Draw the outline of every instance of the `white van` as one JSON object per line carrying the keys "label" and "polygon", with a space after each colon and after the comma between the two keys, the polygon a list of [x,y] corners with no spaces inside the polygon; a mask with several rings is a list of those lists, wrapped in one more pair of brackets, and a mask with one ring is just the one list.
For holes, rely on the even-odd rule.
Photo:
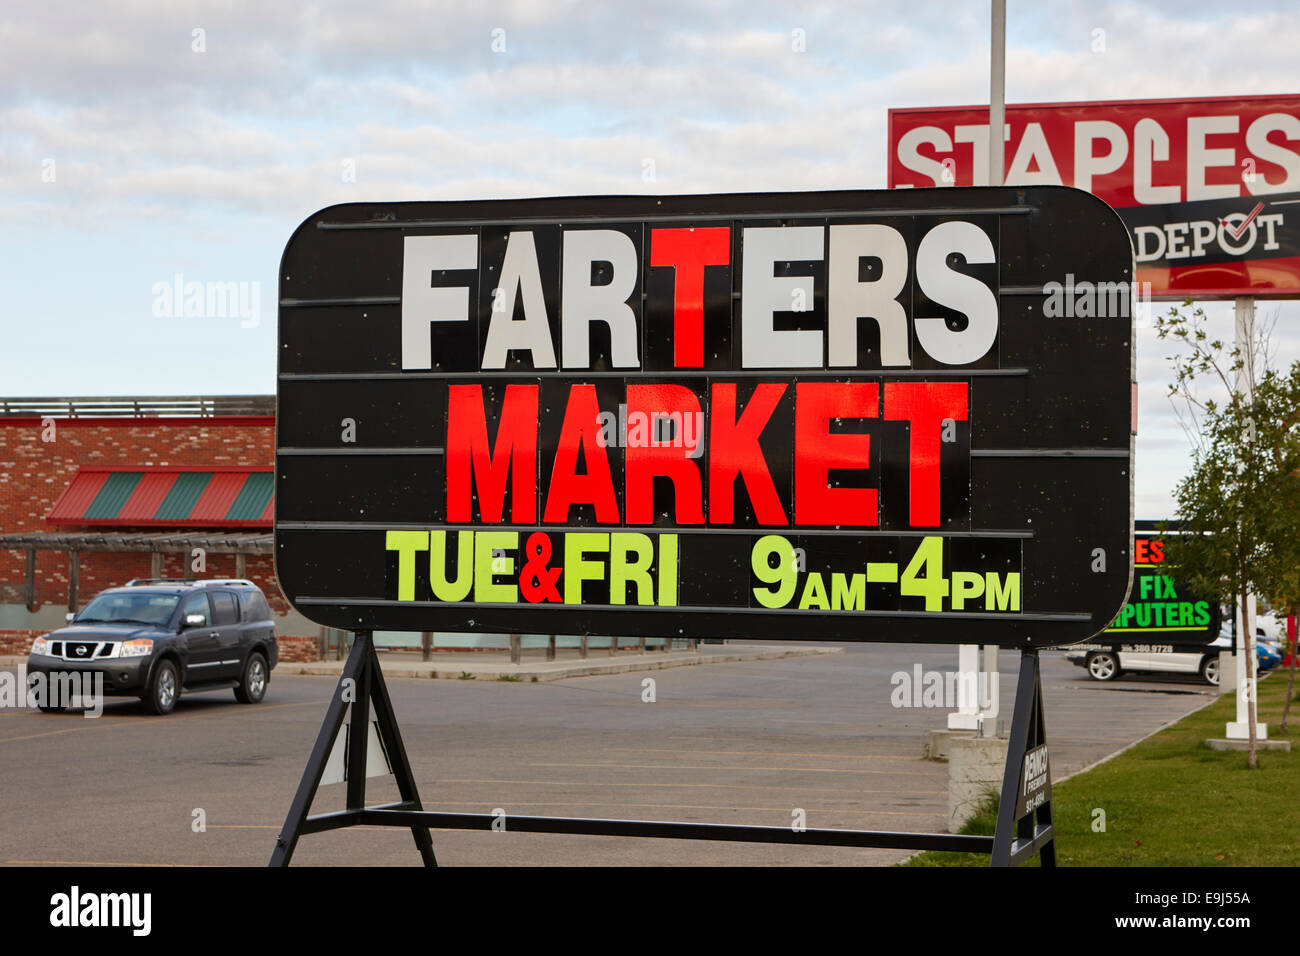
{"label": "white van", "polygon": [[1217,686],[1219,682],[1218,654],[1222,650],[1231,650],[1232,638],[1221,633],[1214,642],[1201,648],[1192,649],[1185,645],[1161,644],[1157,643],[1108,645],[1090,644],[1077,645],[1067,650],[1066,659],[1086,669],[1091,677],[1100,681],[1114,680],[1124,673],[1174,673],[1197,674],[1209,684]]}

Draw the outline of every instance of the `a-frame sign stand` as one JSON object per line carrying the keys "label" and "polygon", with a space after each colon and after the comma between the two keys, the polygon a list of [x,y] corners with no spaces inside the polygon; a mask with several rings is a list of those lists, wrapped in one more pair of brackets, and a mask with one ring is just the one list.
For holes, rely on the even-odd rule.
{"label": "a-frame sign stand", "polygon": [[1052,867],[1056,865],[1051,805],[1051,781],[1042,698],[1040,661],[1037,651],[1022,651],[1005,769],[991,859],[991,866],[1014,866],[1039,851],[1041,866]]}
{"label": "a-frame sign stand", "polygon": [[[513,831],[808,845],[861,847],[989,853],[992,866],[1014,865],[1039,850],[1043,866],[1055,866],[1055,857],[1038,652],[1023,649],[997,827],[995,836],[824,829],[581,818],[510,816],[503,821],[498,815],[424,811],[369,631],[358,631],[333,696],[270,861],[271,866],[288,866],[301,835],[361,825],[410,828],[425,866],[437,866],[429,828],[490,830],[503,827]],[[351,717],[346,760],[346,809],[312,816],[308,813],[344,719]],[[379,735],[399,788],[400,802],[370,807],[365,806],[368,728],[372,706]]]}
{"label": "a-frame sign stand", "polygon": [[[362,817],[380,810],[422,811],[422,806],[369,631],[357,632],[339,681],[331,697],[327,712],[271,859],[270,866],[288,866],[300,835],[370,823]],[[351,707],[348,746],[346,750],[346,810],[309,817],[308,813],[349,706]],[[379,737],[390,761],[402,801],[371,808],[365,807],[365,792],[370,711],[373,706]],[[411,824],[411,830],[425,866],[437,866],[428,825]]]}

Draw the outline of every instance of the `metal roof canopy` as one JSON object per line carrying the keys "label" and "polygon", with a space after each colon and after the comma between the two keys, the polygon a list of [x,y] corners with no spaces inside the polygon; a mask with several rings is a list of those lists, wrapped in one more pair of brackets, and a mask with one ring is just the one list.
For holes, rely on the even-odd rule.
{"label": "metal roof canopy", "polygon": [[194,527],[269,527],[271,520],[272,470],[270,466],[118,466],[82,465],[53,506],[45,520],[53,525],[129,527],[133,526]]}

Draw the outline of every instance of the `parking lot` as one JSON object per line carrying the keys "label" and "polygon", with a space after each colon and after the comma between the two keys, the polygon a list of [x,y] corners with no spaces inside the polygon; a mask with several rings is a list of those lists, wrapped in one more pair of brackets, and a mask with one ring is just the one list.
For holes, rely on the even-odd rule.
{"label": "parking lot", "polygon": [[[921,760],[923,731],[944,727],[946,709],[893,707],[891,674],[955,668],[956,649],[900,645],[846,645],[843,653],[819,657],[703,666],[536,683],[395,679],[388,682],[424,803],[427,809],[488,813],[500,807],[508,814],[657,819],[786,826],[800,807],[810,827],[935,831],[945,826],[947,764]],[[135,699],[109,699],[100,718],[0,709],[0,802],[10,809],[0,840],[0,864],[259,865],[267,862],[320,723],[333,678],[275,674],[263,704],[243,707],[228,692],[183,696],[170,717],[149,717]],[[905,857],[903,851],[774,846],[580,836],[434,831],[439,862],[452,865],[652,865],[889,864]],[[1044,695],[1055,778],[1080,769],[1213,699],[1211,687],[1161,678],[1097,684],[1055,651],[1044,653]],[[302,838],[293,861],[298,865],[418,865],[409,831],[358,828]],[[1017,655],[1002,651],[1002,714],[1009,717]],[[315,810],[342,808],[343,786],[323,786]],[[370,803],[397,798],[390,777],[370,781]],[[654,678],[655,702],[643,702],[643,679]]]}

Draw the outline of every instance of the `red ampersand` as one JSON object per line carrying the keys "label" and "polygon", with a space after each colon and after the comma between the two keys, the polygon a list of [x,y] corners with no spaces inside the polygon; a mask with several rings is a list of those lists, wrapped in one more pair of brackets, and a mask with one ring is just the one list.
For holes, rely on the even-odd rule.
{"label": "red ampersand", "polygon": [[531,603],[563,601],[556,586],[562,567],[549,568],[548,563],[552,555],[552,545],[548,535],[537,531],[529,537],[525,545],[526,558],[520,576],[520,590],[525,599]]}

